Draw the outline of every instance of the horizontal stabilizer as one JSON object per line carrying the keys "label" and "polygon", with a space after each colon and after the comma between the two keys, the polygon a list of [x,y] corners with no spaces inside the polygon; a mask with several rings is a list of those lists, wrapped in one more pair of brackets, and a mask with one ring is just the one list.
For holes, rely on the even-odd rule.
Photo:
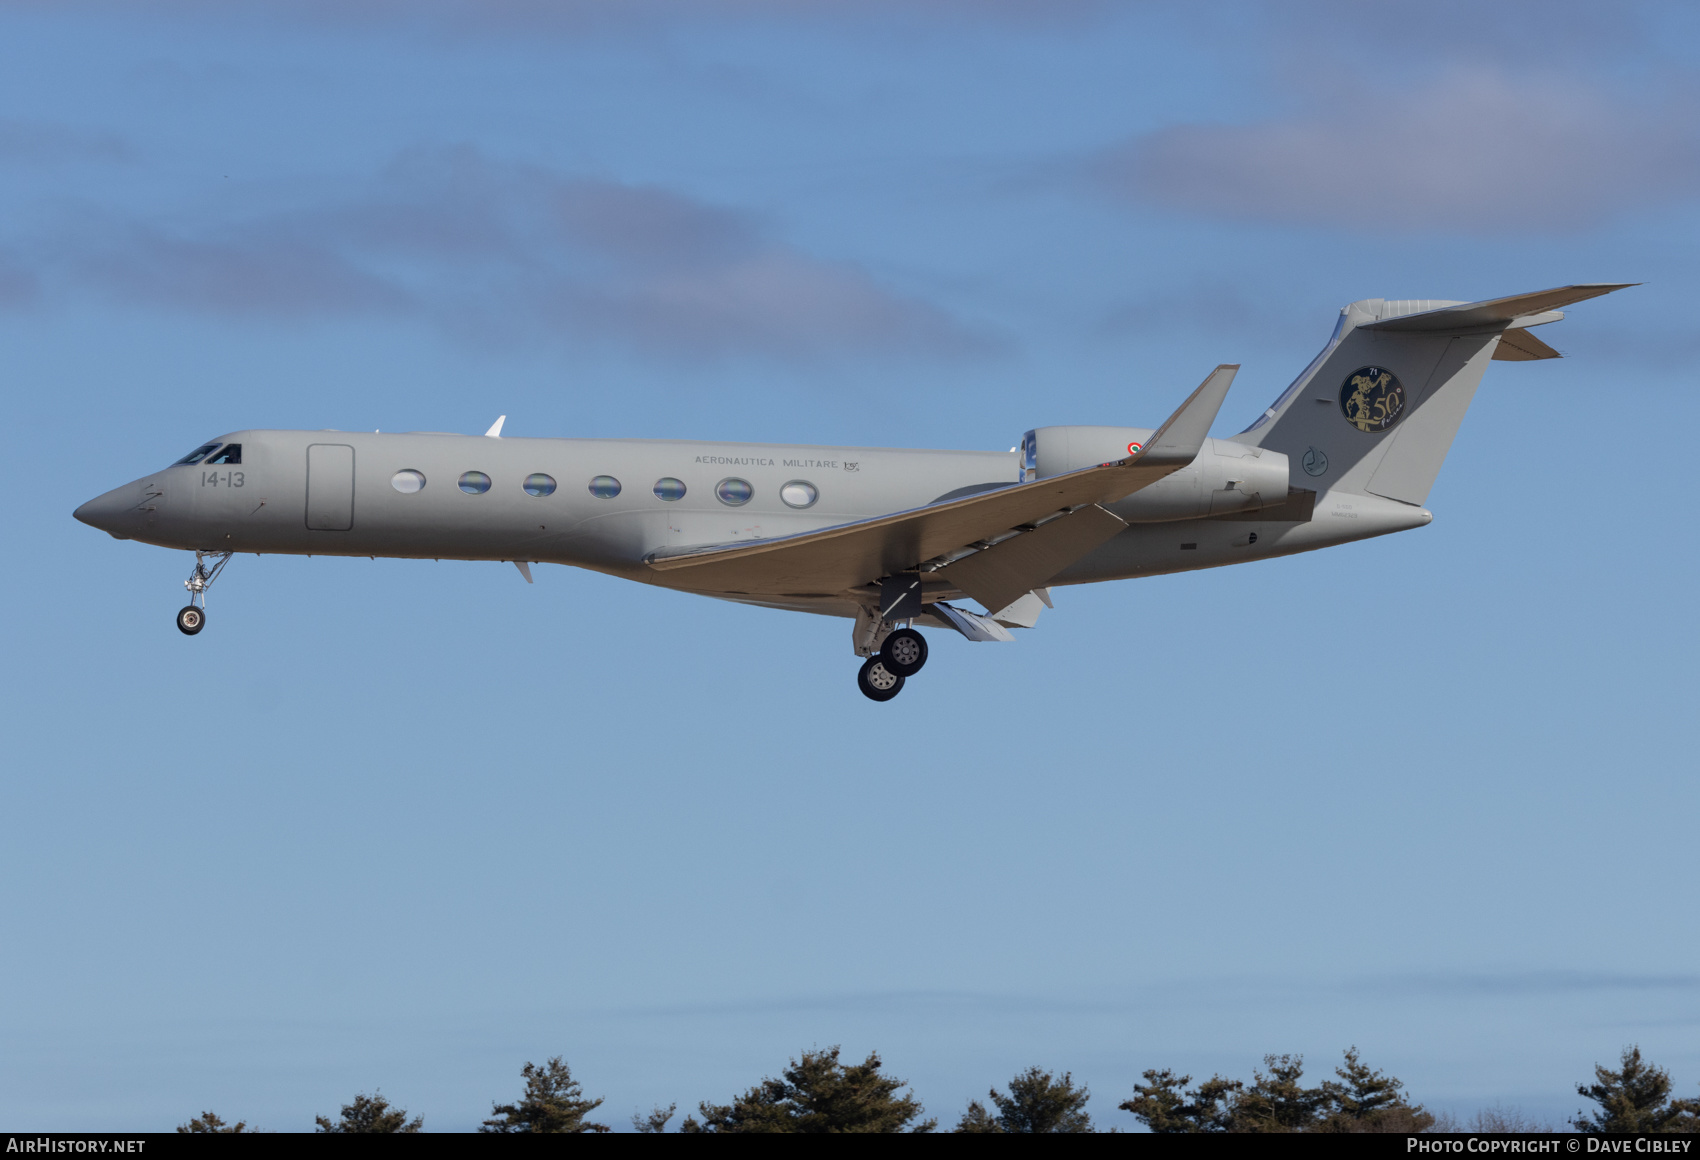
{"label": "horizontal stabilizer", "polygon": [[1487,331],[1512,326],[1522,319],[1534,324],[1555,320],[1562,315],[1537,321],[1531,317],[1554,312],[1564,306],[1596,297],[1638,284],[1579,284],[1478,302],[1456,304],[1361,324],[1360,329],[1380,331],[1439,334]]}
{"label": "horizontal stabilizer", "polygon": [[1528,361],[1563,357],[1558,351],[1524,329],[1512,329],[1504,332],[1491,358],[1500,361]]}

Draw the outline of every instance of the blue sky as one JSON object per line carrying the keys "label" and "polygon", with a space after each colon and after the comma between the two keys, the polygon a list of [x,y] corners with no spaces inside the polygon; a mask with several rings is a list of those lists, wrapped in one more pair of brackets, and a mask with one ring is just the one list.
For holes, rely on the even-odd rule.
{"label": "blue sky", "polygon": [[[1105,1126],[1146,1067],[1246,1076],[1265,1052],[1302,1052],[1320,1074],[1351,1044],[1435,1109],[1507,1102],[1554,1122],[1577,1106],[1572,1085],[1632,1041],[1696,1095],[1700,1025],[1693,538],[1687,531],[1700,175],[1696,16],[1682,5],[1285,5],[468,3],[254,3],[0,6],[0,353],[15,492],[6,560],[0,804],[0,1123],[19,1129],[167,1128],[204,1109],[287,1131],[374,1087],[442,1129],[469,1127],[518,1089],[521,1063],[564,1054],[614,1124],[656,1103],[724,1100],[813,1045],[879,1052],[942,1119],[1030,1063],[1075,1073]],[[207,633],[178,635],[182,555],[109,539],[69,518],[75,505],[236,427],[480,431],[505,412],[508,434],[709,438],[1003,449],[1044,423],[1155,424],[1219,361],[1245,364],[1215,434],[1244,427],[1324,343],[1340,305],[1367,296],[1477,299],[1579,281],[1644,281],[1541,332],[1566,361],[1494,365],[1429,501],[1434,525],[1389,539],[1232,569],[1058,592],[1056,610],[1009,646],[937,638],[927,673],[887,706],[859,697],[845,623],[704,601],[547,566],[530,588],[505,564],[239,558],[213,593]]]}

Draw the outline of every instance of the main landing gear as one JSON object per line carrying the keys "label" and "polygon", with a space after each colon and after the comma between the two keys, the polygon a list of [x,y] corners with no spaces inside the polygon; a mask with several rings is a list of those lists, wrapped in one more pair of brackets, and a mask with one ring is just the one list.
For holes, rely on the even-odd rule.
{"label": "main landing gear", "polygon": [[863,663],[857,677],[858,687],[865,696],[877,702],[889,701],[902,691],[907,678],[919,672],[926,662],[928,653],[925,639],[916,629],[905,627],[889,632],[879,650]]}
{"label": "main landing gear", "polygon": [[205,592],[222,571],[233,555],[231,551],[213,552],[196,551],[196,562],[190,578],[183,583],[190,594],[190,603],[179,611],[176,617],[176,623],[179,630],[186,635],[194,636],[204,628],[206,619],[205,604]]}

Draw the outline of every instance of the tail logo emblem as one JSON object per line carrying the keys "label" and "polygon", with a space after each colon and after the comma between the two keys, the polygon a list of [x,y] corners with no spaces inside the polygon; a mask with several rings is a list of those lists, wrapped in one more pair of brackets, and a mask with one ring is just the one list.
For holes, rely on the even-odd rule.
{"label": "tail logo emblem", "polygon": [[1340,398],[1342,410],[1347,420],[1362,432],[1377,433],[1387,430],[1402,416],[1406,403],[1403,386],[1390,370],[1376,366],[1365,366],[1349,376],[1341,387]]}
{"label": "tail logo emblem", "polygon": [[1328,468],[1328,457],[1319,449],[1311,445],[1307,450],[1301,461],[1302,468],[1309,476],[1318,477],[1324,474]]}

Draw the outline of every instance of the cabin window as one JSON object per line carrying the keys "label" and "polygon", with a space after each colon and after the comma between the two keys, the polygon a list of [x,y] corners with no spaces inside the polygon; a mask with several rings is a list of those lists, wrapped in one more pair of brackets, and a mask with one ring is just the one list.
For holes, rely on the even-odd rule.
{"label": "cabin window", "polygon": [[611,499],[617,497],[621,491],[621,484],[616,478],[606,475],[598,475],[589,482],[589,491],[595,497],[601,499]]}
{"label": "cabin window", "polygon": [[716,487],[715,494],[721,502],[729,506],[741,506],[749,502],[753,496],[753,487],[748,481],[736,478],[723,479]]}
{"label": "cabin window", "polygon": [[477,471],[466,471],[460,477],[458,483],[459,489],[468,494],[483,494],[489,491],[491,484],[491,479],[487,474]]}
{"label": "cabin window", "polygon": [[216,442],[203,445],[172,465],[193,465],[199,463],[221,445]]}
{"label": "cabin window", "polygon": [[395,473],[391,481],[391,486],[398,492],[404,494],[413,494],[422,490],[426,484],[426,478],[421,472],[411,469],[405,469]]}
{"label": "cabin window", "polygon": [[780,494],[782,501],[790,507],[800,509],[811,507],[818,499],[818,490],[811,482],[795,480],[785,484],[781,489]]}
{"label": "cabin window", "polygon": [[686,486],[680,479],[667,477],[659,480],[655,483],[653,490],[656,497],[664,501],[672,502],[683,498],[686,494]]}
{"label": "cabin window", "polygon": [[231,443],[225,445],[217,454],[204,460],[204,465],[226,465],[234,466],[242,464],[242,449],[241,444]]}
{"label": "cabin window", "polygon": [[534,473],[527,476],[523,484],[523,488],[526,493],[534,497],[544,497],[552,494],[557,489],[557,482],[552,476],[542,473]]}

